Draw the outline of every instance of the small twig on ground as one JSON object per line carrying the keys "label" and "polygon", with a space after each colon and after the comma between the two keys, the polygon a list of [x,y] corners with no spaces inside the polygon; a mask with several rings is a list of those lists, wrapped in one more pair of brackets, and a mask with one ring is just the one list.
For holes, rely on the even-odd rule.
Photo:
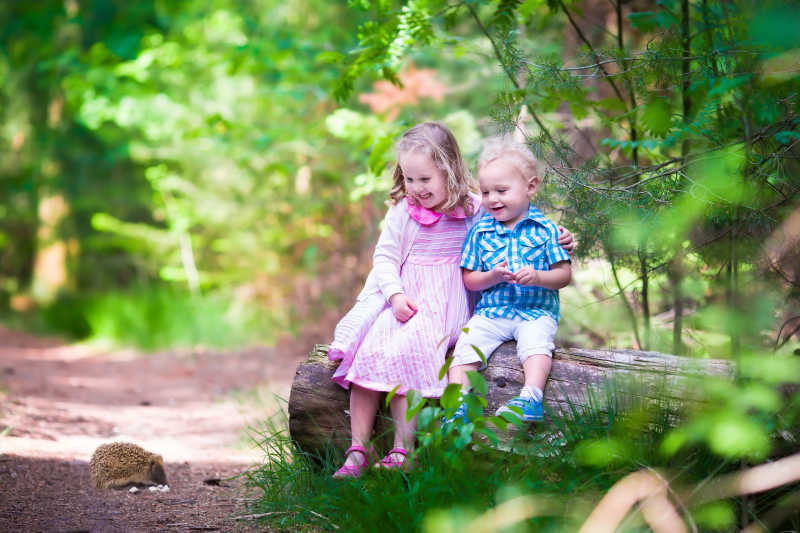
{"label": "small twig on ground", "polygon": [[188,499],[169,501],[162,502],[166,505],[174,505],[193,504],[197,503],[197,500],[193,498],[188,498]]}
{"label": "small twig on ground", "polygon": [[249,520],[255,520],[269,516],[279,514],[288,514],[292,511],[274,511],[272,512],[261,513],[246,515],[238,516],[232,518],[236,521]]}
{"label": "small twig on ground", "polygon": [[190,530],[203,531],[221,531],[220,527],[212,526],[202,526],[194,525],[186,523],[171,523],[165,525],[168,527],[182,527],[186,528]]}
{"label": "small twig on ground", "polygon": [[298,508],[306,511],[317,517],[322,519],[328,522],[333,528],[338,530],[339,528],[340,527],[335,524],[328,518],[321,514],[310,509],[305,508],[303,507],[297,506]]}

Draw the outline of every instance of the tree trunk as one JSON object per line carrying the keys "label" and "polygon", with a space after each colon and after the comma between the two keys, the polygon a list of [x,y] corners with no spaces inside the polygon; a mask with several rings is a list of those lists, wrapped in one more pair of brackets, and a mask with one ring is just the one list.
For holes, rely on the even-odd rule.
{"label": "tree trunk", "polygon": [[[732,367],[728,361],[709,359],[693,359],[651,352],[624,350],[590,350],[571,348],[555,350],[551,373],[545,388],[545,404],[547,412],[556,413],[585,408],[602,407],[608,395],[601,390],[605,383],[612,387],[617,405],[628,400],[677,403],[695,402],[702,387],[701,381],[711,375],[727,377],[732,376]],[[290,435],[300,448],[309,452],[322,451],[330,443],[344,450],[350,444],[350,427],[348,417],[349,393],[331,381],[332,374],[338,363],[330,362],[327,357],[328,345],[316,345],[307,361],[299,365],[292,387],[288,406]],[[524,381],[522,369],[516,354],[516,343],[506,342],[495,351],[483,375],[488,385],[488,407],[485,413],[490,414],[518,393]],[[391,441],[391,423],[382,404],[374,433],[380,447]]]}

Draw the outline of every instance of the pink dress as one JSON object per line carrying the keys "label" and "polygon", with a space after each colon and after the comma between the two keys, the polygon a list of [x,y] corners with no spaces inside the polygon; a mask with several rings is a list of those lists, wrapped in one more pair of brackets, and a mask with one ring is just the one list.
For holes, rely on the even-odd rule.
{"label": "pink dress", "polygon": [[448,348],[455,343],[462,327],[470,317],[471,312],[468,294],[463,285],[460,266],[461,248],[467,232],[465,220],[442,215],[440,219],[429,225],[422,225],[400,270],[400,277],[405,294],[418,305],[418,312],[404,324],[396,319],[384,295],[379,292],[360,302],[337,326],[332,344],[342,361],[333,377],[334,381],[348,389],[350,382],[371,390],[391,391],[399,384],[398,394],[406,394],[411,388],[426,397],[440,397],[448,381],[438,377]]}

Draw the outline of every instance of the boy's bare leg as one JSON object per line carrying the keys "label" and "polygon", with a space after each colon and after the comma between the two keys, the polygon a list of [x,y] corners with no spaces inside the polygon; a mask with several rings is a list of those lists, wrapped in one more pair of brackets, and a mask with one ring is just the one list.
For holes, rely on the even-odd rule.
{"label": "boy's bare leg", "polygon": [[550,372],[552,364],[552,358],[544,354],[536,354],[525,359],[523,366],[525,378],[525,386],[534,387],[543,391],[545,384]]}
{"label": "boy's bare leg", "polygon": [[[357,445],[362,446],[368,449],[369,439],[371,435],[378,406],[380,391],[375,391],[352,384],[350,394],[350,419],[351,425],[352,445]],[[362,464],[364,459],[360,453],[349,453],[344,464],[354,466]]]}
{"label": "boy's bare leg", "polygon": [[480,363],[475,363],[453,366],[449,369],[448,376],[449,382],[460,384],[462,392],[465,392],[469,387],[470,383],[466,373],[468,371],[477,371],[480,367]]}

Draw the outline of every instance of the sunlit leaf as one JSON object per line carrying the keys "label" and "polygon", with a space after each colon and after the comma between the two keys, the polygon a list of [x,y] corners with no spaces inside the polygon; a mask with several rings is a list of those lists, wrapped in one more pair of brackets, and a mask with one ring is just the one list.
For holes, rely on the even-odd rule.
{"label": "sunlit leaf", "polygon": [[645,105],[642,115],[642,121],[650,132],[654,135],[659,136],[664,136],[670,129],[672,124],[671,115],[671,111],[669,103],[664,98],[654,98]]}
{"label": "sunlit leaf", "polygon": [[487,394],[488,388],[486,381],[481,374],[476,371],[470,370],[465,371],[473,390],[479,394],[484,396]]}
{"label": "sunlit leaf", "polygon": [[386,407],[388,408],[392,399],[400,388],[401,388],[401,385],[397,384],[392,390],[387,393],[384,402]]}
{"label": "sunlit leaf", "polygon": [[737,415],[733,413],[727,413],[715,420],[709,432],[709,444],[712,450],[723,456],[733,458],[744,458],[759,459],[765,457],[770,448],[770,444],[766,429],[749,417],[744,415]]}
{"label": "sunlit leaf", "polygon": [[485,367],[486,365],[486,359],[484,355],[480,349],[476,346],[475,345],[471,345],[472,347],[479,357],[483,366]]}
{"label": "sunlit leaf", "polygon": [[499,416],[492,416],[487,420],[503,431],[507,431],[507,424],[508,424],[507,420]]}
{"label": "sunlit leaf", "polygon": [[454,356],[450,356],[445,359],[445,362],[440,369],[438,377],[441,381],[447,375],[454,359]]}
{"label": "sunlit leaf", "polygon": [[482,434],[486,436],[494,445],[499,445],[499,440],[497,434],[491,429],[486,427],[476,428],[477,432]]}
{"label": "sunlit leaf", "polygon": [[424,408],[427,402],[426,398],[417,391],[412,389],[407,392],[407,403],[408,407],[406,413],[406,420],[410,421],[415,416]]}
{"label": "sunlit leaf", "polygon": [[722,531],[730,530],[734,525],[736,521],[736,516],[731,502],[722,501],[705,504],[691,511],[693,520],[705,530]]}
{"label": "sunlit leaf", "polygon": [[625,461],[627,457],[627,447],[622,441],[615,439],[609,438],[607,439],[597,439],[587,440],[579,442],[575,450],[576,458],[580,463],[591,466],[598,467],[621,463]]}
{"label": "sunlit leaf", "polygon": [[431,406],[425,406],[419,413],[417,417],[417,426],[419,430],[424,430],[429,427],[432,422],[437,418],[437,409]]}
{"label": "sunlit leaf", "polygon": [[445,409],[455,409],[461,404],[461,385],[454,383],[450,383],[445,389],[440,399],[440,405]]}

